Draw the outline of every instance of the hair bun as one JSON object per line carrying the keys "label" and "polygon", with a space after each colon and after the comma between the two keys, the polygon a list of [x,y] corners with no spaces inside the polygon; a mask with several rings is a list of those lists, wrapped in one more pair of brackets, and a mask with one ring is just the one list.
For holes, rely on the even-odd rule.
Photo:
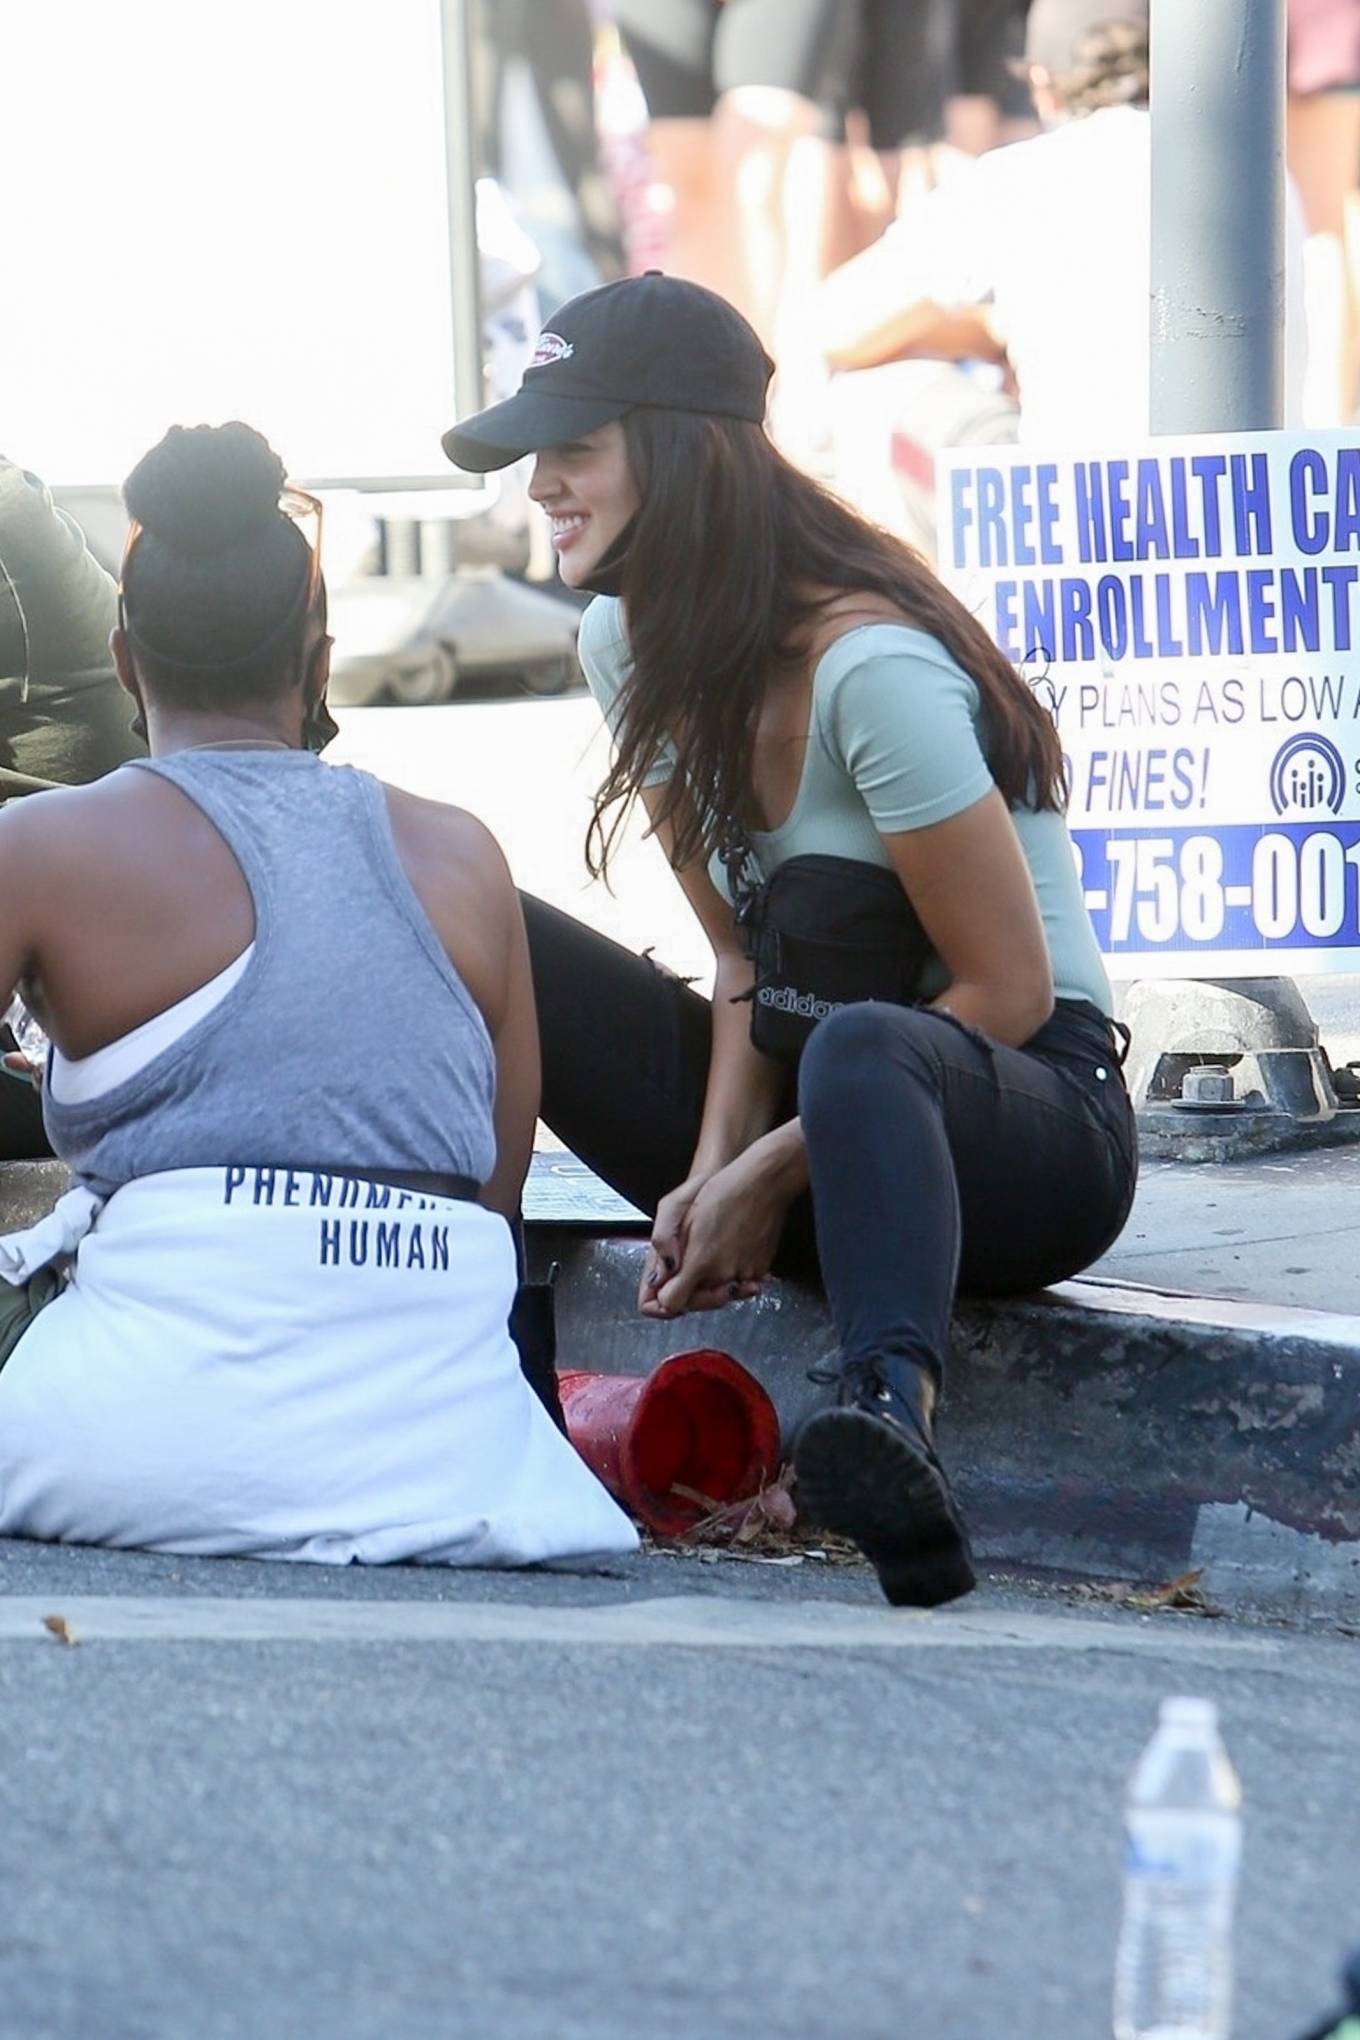
{"label": "hair bun", "polygon": [[172,427],[135,467],[124,485],[123,499],[130,516],[173,551],[193,557],[208,557],[235,544],[276,513],[286,474],[282,462],[261,434],[242,422],[218,426]]}

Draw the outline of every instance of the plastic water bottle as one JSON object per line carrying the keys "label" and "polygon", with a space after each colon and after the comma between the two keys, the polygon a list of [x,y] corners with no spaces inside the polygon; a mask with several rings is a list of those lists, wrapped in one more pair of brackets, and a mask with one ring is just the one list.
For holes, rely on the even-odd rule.
{"label": "plastic water bottle", "polygon": [[50,1042],[40,1023],[29,1011],[17,991],[0,1020],[0,1025],[9,1025],[16,1047],[35,1066],[44,1066]]}
{"label": "plastic water bottle", "polygon": [[1159,1725],[1130,1780],[1126,1827],[1125,1910],[1117,1956],[1114,2009],[1114,2040],[1229,2040],[1232,1985],[1232,1922],[1240,1848],[1240,1786],[1219,1737],[1215,1704],[1199,1699],[1169,1698],[1161,1704]]}

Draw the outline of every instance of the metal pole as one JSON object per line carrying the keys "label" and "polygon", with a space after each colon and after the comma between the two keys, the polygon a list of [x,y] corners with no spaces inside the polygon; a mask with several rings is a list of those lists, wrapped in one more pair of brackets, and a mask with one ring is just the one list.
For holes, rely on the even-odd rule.
{"label": "metal pole", "polygon": [[1277,429],[1283,422],[1284,286],[1284,144],[1286,0],[1152,0],[1150,42],[1152,145],[1151,332],[1151,424],[1155,434]]}
{"label": "metal pole", "polygon": [[[1150,62],[1152,135],[1150,424],[1154,434],[1224,433],[1279,429],[1284,407],[1285,235],[1284,159],[1286,0],[1150,0]],[[1135,1034],[1129,1077],[1137,1104],[1145,1104],[1166,1052],[1210,1046],[1217,1052],[1256,1054],[1276,1108],[1322,1124],[1335,1115],[1337,1101],[1318,1047],[1317,1030],[1293,980],[1282,978],[1143,983],[1131,987],[1124,1009]]]}
{"label": "metal pole", "polygon": [[484,384],[480,274],[477,243],[475,187],[479,169],[473,95],[473,57],[469,0],[440,0],[444,80],[447,200],[449,217],[455,405],[459,420],[484,408]]}

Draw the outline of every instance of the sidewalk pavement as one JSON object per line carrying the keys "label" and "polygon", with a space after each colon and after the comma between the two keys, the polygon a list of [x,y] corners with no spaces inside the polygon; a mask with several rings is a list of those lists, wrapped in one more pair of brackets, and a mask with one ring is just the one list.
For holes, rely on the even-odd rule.
{"label": "sidewalk pavement", "polygon": [[[1223,1166],[1144,1160],[1134,1211],[1118,1243],[1087,1272],[1088,1279],[1147,1286],[1160,1291],[1360,1317],[1360,1145],[1252,1156]],[[530,1222],[575,1231],[643,1231],[645,1221],[544,1132],[535,1158],[525,1208]]]}
{"label": "sidewalk pavement", "polygon": [[1220,1166],[1144,1162],[1133,1216],[1120,1241],[1090,1272],[1093,1277],[1148,1284],[1158,1289],[1360,1316],[1360,1148],[1349,1146],[1259,1156]]}

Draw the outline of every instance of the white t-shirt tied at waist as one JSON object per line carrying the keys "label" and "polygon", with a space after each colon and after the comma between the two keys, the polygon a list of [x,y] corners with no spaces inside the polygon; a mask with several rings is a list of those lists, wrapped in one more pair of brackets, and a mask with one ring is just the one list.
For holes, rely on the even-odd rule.
{"label": "white t-shirt tied at waist", "polygon": [[525,1380],[505,1324],[517,1273],[505,1220],[477,1205],[308,1170],[221,1167],[174,1170],[125,1184],[103,1207],[85,1191],[73,1192],[38,1246],[9,1240],[8,1275],[76,1247],[70,1284],[34,1321],[0,1373],[0,1534],[187,1553],[305,1560],[506,1565],[635,1549],[636,1531],[555,1426]]}

